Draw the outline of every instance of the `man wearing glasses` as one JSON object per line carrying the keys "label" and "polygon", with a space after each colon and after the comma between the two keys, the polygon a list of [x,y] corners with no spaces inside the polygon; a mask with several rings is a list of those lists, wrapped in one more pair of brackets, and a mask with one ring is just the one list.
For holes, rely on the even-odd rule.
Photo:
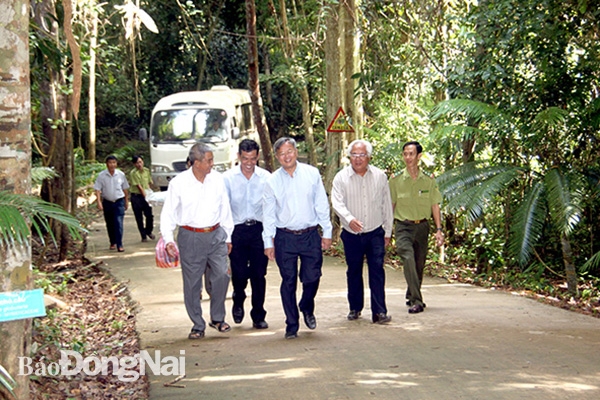
{"label": "man wearing glasses", "polygon": [[[263,198],[263,238],[266,256],[271,260],[276,260],[282,279],[280,290],[284,310],[286,317],[286,339],[296,339],[299,328],[299,308],[303,315],[306,326],[311,330],[316,328],[315,307],[315,298],[319,285],[323,260],[322,249],[328,249],[331,245],[332,229],[328,199],[318,169],[312,166],[297,161],[298,153],[295,140],[287,136],[277,140],[274,145],[274,150],[281,167],[272,174],[265,186]],[[298,276],[302,284],[302,296],[299,303],[295,300]],[[319,233],[318,226],[322,227],[322,238]],[[298,272],[298,259],[300,259],[300,269]]]}
{"label": "man wearing glasses", "polygon": [[354,140],[348,147],[347,151],[351,165],[346,167],[336,174],[333,183],[331,198],[335,213],[339,216],[343,229],[341,236],[348,268],[346,274],[347,278],[349,310],[348,321],[360,318],[364,303],[363,262],[365,256],[367,261],[370,293],[370,303],[373,323],[384,324],[391,321],[391,316],[387,315],[385,296],[385,277],[384,266],[385,248],[389,245],[393,223],[393,217],[391,200],[387,177],[383,171],[369,164],[372,152],[372,144],[363,140]]}

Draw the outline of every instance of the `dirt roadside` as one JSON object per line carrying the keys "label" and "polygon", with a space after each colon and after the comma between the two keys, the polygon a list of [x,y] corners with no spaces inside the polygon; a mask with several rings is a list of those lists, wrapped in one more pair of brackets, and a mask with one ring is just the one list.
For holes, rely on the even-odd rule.
{"label": "dirt roadside", "polygon": [[[269,329],[261,331],[253,329],[248,315],[240,325],[234,325],[230,315],[231,299],[227,300],[228,321],[233,327],[231,332],[223,334],[209,328],[203,340],[191,341],[186,338],[191,326],[183,304],[181,274],[179,270],[160,270],[154,264],[154,242],[141,243],[132,212],[128,210],[125,220],[124,254],[110,251],[103,222],[92,225],[87,255],[91,260],[100,261],[120,280],[127,282],[133,298],[141,307],[136,321],[143,348],[152,353],[159,349],[162,356],[181,357],[181,351],[185,351],[185,378],[176,383],[184,387],[164,387],[174,376],[150,376],[150,399],[363,399],[367,398],[446,399],[600,399],[600,319],[567,311],[518,296],[462,284],[449,284],[441,279],[425,278],[423,293],[427,308],[423,314],[409,315],[404,304],[405,282],[401,271],[387,270],[386,283],[387,305],[393,322],[385,327],[371,324],[368,297],[362,318],[356,321],[347,321],[345,266],[342,260],[326,257],[316,304],[317,330],[311,331],[302,325],[297,340],[284,340],[285,322],[279,294],[280,277],[275,262],[268,266],[266,310]],[[209,301],[205,296],[203,307],[206,319]],[[154,217],[158,220],[160,208],[156,208]]]}

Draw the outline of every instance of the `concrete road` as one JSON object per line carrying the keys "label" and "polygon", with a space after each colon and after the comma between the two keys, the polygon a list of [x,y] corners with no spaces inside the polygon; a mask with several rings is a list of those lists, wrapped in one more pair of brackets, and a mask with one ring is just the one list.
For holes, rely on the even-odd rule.
{"label": "concrete road", "polygon": [[[117,278],[128,282],[133,299],[141,304],[137,320],[143,348],[153,354],[159,349],[162,356],[180,357],[185,350],[185,378],[176,384],[186,387],[164,387],[174,376],[151,375],[151,399],[380,399],[600,399],[600,320],[549,306],[520,296],[461,284],[450,284],[440,279],[426,278],[422,289],[427,308],[424,313],[409,316],[404,301],[405,282],[401,271],[387,269],[387,306],[393,322],[386,326],[372,325],[368,298],[362,318],[356,321],[347,321],[345,269],[343,260],[326,257],[316,304],[317,329],[311,332],[302,323],[297,340],[284,340],[285,322],[279,295],[280,276],[274,262],[268,267],[266,308],[269,330],[253,330],[247,307],[245,320],[239,325],[233,324],[230,314],[232,304],[229,296],[226,304],[231,331],[223,334],[209,328],[204,339],[193,341],[186,339],[191,327],[183,303],[180,269],[164,270],[155,267],[153,242],[141,243],[132,213],[129,209],[125,221],[125,253],[110,252],[103,223],[93,225],[88,251],[90,259],[102,262]],[[203,300],[204,318],[208,319],[208,297]],[[154,214],[158,220],[159,207]]]}

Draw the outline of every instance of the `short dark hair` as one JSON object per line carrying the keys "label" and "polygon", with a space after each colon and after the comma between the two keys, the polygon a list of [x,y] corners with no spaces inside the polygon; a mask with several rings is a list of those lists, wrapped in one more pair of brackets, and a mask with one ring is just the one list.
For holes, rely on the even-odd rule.
{"label": "short dark hair", "polygon": [[421,144],[417,141],[409,141],[404,144],[402,149],[404,152],[404,149],[408,146],[412,145],[416,146],[417,151],[417,155],[418,154],[422,153],[423,149]]}
{"label": "short dark hair", "polygon": [[203,161],[204,157],[207,152],[212,152],[212,149],[205,144],[201,143],[197,143],[190,149],[189,154],[189,159],[192,166],[196,160],[201,161]]}
{"label": "short dark hair", "polygon": [[287,137],[281,137],[275,142],[273,146],[274,148],[274,152],[276,153],[282,145],[286,143],[290,143],[295,149],[297,148],[296,143],[296,142],[293,138]]}
{"label": "short dark hair", "polygon": [[105,162],[106,163],[108,163],[108,161],[113,160],[118,161],[118,160],[115,155],[110,155],[106,157]]}
{"label": "short dark hair", "polygon": [[260,148],[257,142],[251,139],[245,139],[240,142],[239,147],[238,153],[241,154],[242,151],[247,152],[257,151],[257,154],[260,150]]}
{"label": "short dark hair", "polygon": [[133,157],[132,155],[132,163],[135,163],[133,164],[138,163],[136,162],[140,159],[142,159],[142,157],[138,155],[134,155]]}

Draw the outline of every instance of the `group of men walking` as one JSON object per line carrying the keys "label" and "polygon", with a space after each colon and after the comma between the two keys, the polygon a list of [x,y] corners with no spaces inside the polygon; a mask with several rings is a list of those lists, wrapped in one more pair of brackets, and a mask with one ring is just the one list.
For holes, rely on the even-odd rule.
{"label": "group of men walking", "polygon": [[[300,325],[300,313],[308,329],[316,329],[315,300],[322,272],[323,251],[331,246],[332,228],[328,198],[318,170],[314,167],[298,161],[298,152],[294,138],[284,137],[274,142],[274,150],[281,167],[271,174],[258,166],[259,146],[255,141],[245,139],[240,144],[238,153],[239,165],[221,174],[212,171],[213,154],[210,147],[200,143],[193,146],[189,154],[190,168],[171,179],[160,219],[160,229],[168,252],[174,257],[179,251],[184,285],[184,302],[193,326],[188,338],[197,339],[204,337],[206,325],[201,308],[202,277],[208,269],[206,285],[210,287],[210,319],[208,325],[223,333],[232,328],[225,320],[225,299],[230,277],[233,285],[232,317],[235,323],[241,323],[245,316],[246,289],[249,281],[252,289],[250,315],[255,329],[268,329],[264,307],[267,265],[269,260],[275,260],[281,276],[280,294],[286,318],[285,339],[297,338]],[[423,147],[416,142],[405,143],[402,154],[407,168],[399,175],[388,181],[384,172],[369,164],[372,153],[371,143],[357,139],[348,146],[350,165],[339,172],[334,179],[331,197],[333,208],[340,219],[343,229],[341,236],[344,246],[347,268],[349,320],[359,319],[364,306],[363,259],[367,260],[372,321],[381,325],[392,321],[386,309],[384,258],[395,225],[397,250],[404,263],[404,272],[408,286],[406,296],[409,314],[422,312],[425,306],[420,289],[422,280],[429,230],[429,218],[433,215],[438,246],[443,243],[439,205],[441,197],[434,180],[418,169]],[[296,297],[298,278],[303,286],[300,301]],[[173,236],[177,229],[177,245]],[[231,263],[231,270],[227,264],[227,255]]]}

